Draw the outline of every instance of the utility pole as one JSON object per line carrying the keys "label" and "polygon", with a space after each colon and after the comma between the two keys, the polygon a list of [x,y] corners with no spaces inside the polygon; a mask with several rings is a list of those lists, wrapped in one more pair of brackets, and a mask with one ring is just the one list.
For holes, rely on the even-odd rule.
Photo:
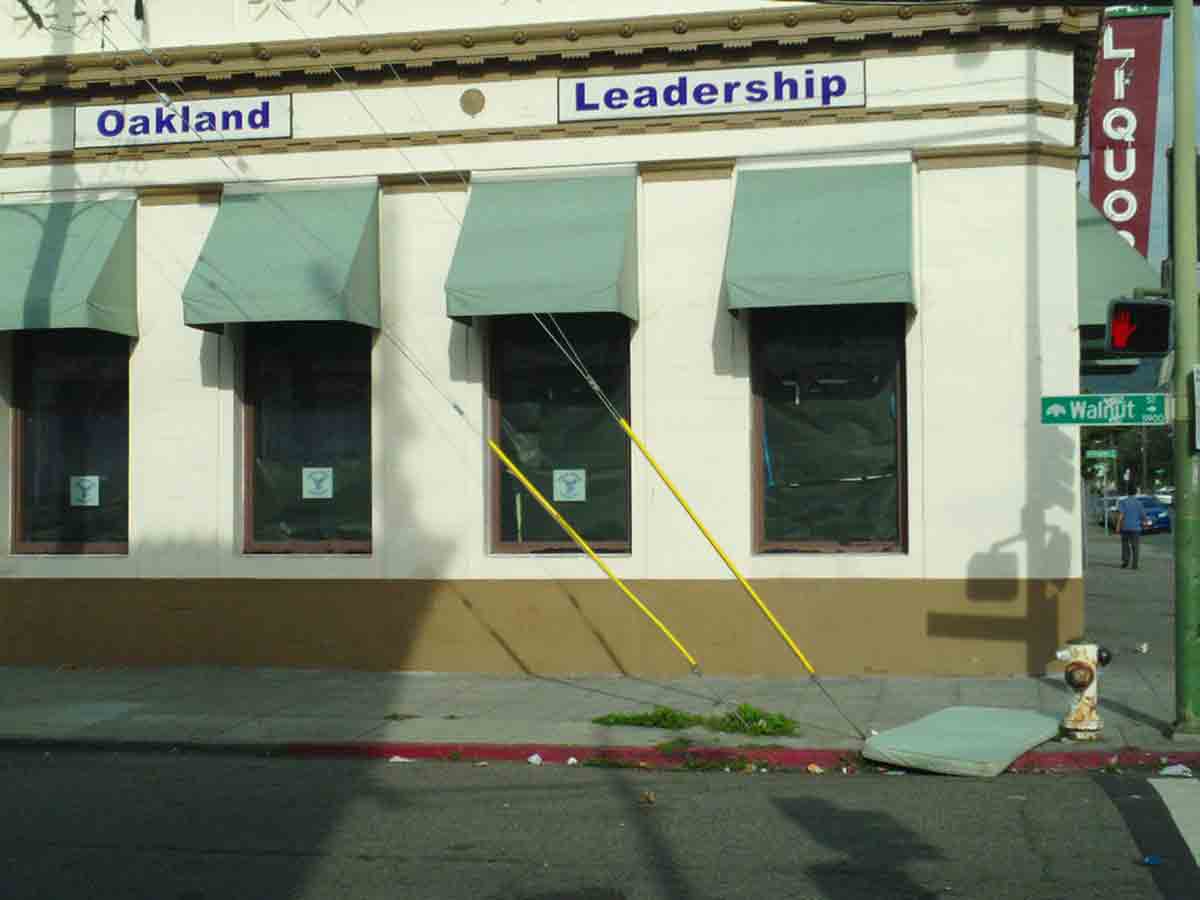
{"label": "utility pole", "polygon": [[1189,389],[1195,367],[1200,361],[1200,315],[1196,283],[1197,235],[1195,113],[1196,94],[1193,49],[1193,0],[1173,0],[1174,147],[1173,222],[1174,237],[1172,249],[1173,290],[1176,319],[1173,391],[1175,403],[1174,464],[1176,489],[1175,540],[1176,685],[1176,734],[1200,736],[1200,541],[1200,460],[1194,448],[1192,398]]}

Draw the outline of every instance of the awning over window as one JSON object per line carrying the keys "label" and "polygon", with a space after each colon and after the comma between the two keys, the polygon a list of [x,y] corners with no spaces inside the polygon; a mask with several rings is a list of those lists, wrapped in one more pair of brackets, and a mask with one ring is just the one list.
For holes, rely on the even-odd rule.
{"label": "awning over window", "polygon": [[0,206],[0,284],[4,293],[0,305],[0,330],[67,328],[90,328],[132,336],[137,336],[136,293],[136,220],[134,199]]}
{"label": "awning over window", "polygon": [[637,320],[636,177],[632,176],[588,176],[563,179],[473,183],[468,208],[446,284],[447,314],[457,319],[518,313],[560,313],[615,312]]}
{"label": "awning over window", "polygon": [[1087,197],[1077,193],[1077,244],[1079,325],[1104,327],[1110,300],[1132,296],[1134,288],[1156,289],[1160,287],[1160,279],[1146,259],[1121,237],[1111,223],[1095,208]]}
{"label": "awning over window", "polygon": [[727,308],[734,313],[745,308],[872,303],[915,303],[912,269],[912,166],[900,164],[739,171],[725,269],[723,292]]}
{"label": "awning over window", "polygon": [[226,195],[183,293],[185,323],[196,327],[245,322],[341,321],[380,327],[378,191],[374,185],[352,188],[321,188]]}

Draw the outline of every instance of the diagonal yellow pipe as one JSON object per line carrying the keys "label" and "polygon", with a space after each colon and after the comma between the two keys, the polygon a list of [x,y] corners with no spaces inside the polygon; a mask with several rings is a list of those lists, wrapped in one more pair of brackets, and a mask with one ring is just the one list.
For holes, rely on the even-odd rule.
{"label": "diagonal yellow pipe", "polygon": [[784,628],[701,521],[625,419],[620,417],[618,423],[642,454],[729,569],[810,674],[816,675],[815,670]]}
{"label": "diagonal yellow pipe", "polygon": [[488,439],[488,446],[506,467],[530,493],[554,520],[567,534],[638,608],[645,615],[655,624],[688,661],[694,671],[699,666],[695,659],[672,633],[638,598],[594,551],[584,540],[504,453],[494,440]]}

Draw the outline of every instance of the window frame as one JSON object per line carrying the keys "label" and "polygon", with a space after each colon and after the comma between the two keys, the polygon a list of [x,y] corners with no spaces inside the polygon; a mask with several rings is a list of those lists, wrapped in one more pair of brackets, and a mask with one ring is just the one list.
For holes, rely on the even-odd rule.
{"label": "window frame", "polygon": [[[368,344],[366,399],[370,420],[368,435],[367,457],[370,462],[372,535],[366,540],[284,541],[257,541],[254,534],[255,494],[254,490],[256,421],[258,416],[257,387],[251,375],[252,366],[253,324],[287,324],[283,323],[248,323],[238,329],[237,342],[240,361],[242,428],[242,458],[243,530],[242,553],[253,556],[276,555],[295,556],[312,555],[368,556],[373,553],[374,530],[373,526],[375,477],[373,451],[374,411],[372,405],[372,374],[376,332],[371,328]],[[310,324],[317,326],[330,323],[315,322]]]}
{"label": "window frame", "polygon": [[[866,541],[843,544],[832,541],[769,541],[765,535],[765,476],[762,446],[764,426],[764,413],[761,354],[757,351],[756,330],[756,310],[746,310],[743,314],[749,313],[748,342],[752,404],[751,452],[752,508],[752,552],[757,555],[802,554],[906,554],[909,547],[907,406],[907,336],[910,320],[907,310],[901,310],[897,315],[900,330],[896,337],[898,348],[896,368],[897,511],[897,539],[893,541]],[[798,306],[789,309],[806,309]]]}
{"label": "window frame", "polygon": [[[11,483],[10,546],[13,555],[76,556],[99,555],[128,556],[131,505],[127,508],[126,541],[79,542],[75,541],[29,541],[21,539],[25,529],[25,475],[24,466],[28,445],[24,420],[30,411],[32,391],[32,361],[35,355],[32,345],[38,336],[52,332],[38,330],[14,332],[11,346],[13,399],[11,433]],[[126,469],[127,493],[131,493],[132,485],[129,479],[130,457],[129,429],[131,424],[129,402],[130,386],[129,367],[134,341],[127,338],[126,371]]]}
{"label": "window frame", "polygon": [[[519,555],[542,554],[581,555],[585,552],[564,533],[561,541],[502,541],[501,502],[500,493],[504,475],[508,470],[488,447],[487,454],[490,458],[487,497],[488,510],[486,516],[490,553],[497,555]],[[501,445],[501,400],[499,396],[499,374],[502,355],[498,347],[498,322],[488,316],[482,337],[485,349],[487,381],[487,419],[489,436]],[[632,491],[632,442],[625,440],[626,498],[624,513],[629,539],[625,541],[603,540],[591,541],[586,534],[580,534],[597,555],[631,555],[633,542]],[[632,340],[634,323],[622,315],[626,328],[625,396],[627,401],[626,409],[620,411],[627,422],[631,422],[632,390]],[[570,522],[570,517],[560,509],[560,513]]]}

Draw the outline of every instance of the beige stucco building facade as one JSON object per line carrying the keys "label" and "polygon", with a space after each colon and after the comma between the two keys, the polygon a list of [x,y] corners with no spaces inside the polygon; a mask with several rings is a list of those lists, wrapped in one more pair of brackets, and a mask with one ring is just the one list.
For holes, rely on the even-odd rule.
{"label": "beige stucco building facade", "polygon": [[[0,663],[289,665],[490,672],[680,674],[687,662],[582,553],[497,552],[493,462],[484,438],[497,433],[487,325],[448,316],[446,286],[480,184],[609,176],[633,180],[636,308],[628,339],[628,421],[821,674],[1006,674],[1042,671],[1058,644],[1084,628],[1078,432],[1039,423],[1039,397],[1079,392],[1075,164],[1080,117],[1098,34],[1098,13],[1064,8],[866,7],[773,2],[673,0],[649,18],[632,2],[570,3],[376,2],[369,0],[147,0],[140,21],[126,0],[78,1],[75,17],[47,17],[73,32],[40,30],[18,10],[0,23],[0,205],[132,201],[136,239],[129,299],[137,317],[128,360],[127,545],[114,552],[23,551],[20,503],[21,322],[0,338],[0,456]],[[826,546],[767,551],[759,539],[762,484],[750,314],[731,315],[724,299],[738,185],[751,174],[860,166],[902,169],[911,187],[901,341],[901,389],[894,391],[896,534],[887,547]],[[377,313],[369,354],[369,549],[352,552],[248,552],[246,403],[240,326],[203,329],[185,321],[190,279],[234,196],[367,187],[376,189]],[[800,675],[803,669],[636,450],[628,463],[628,546],[603,557],[711,673]],[[859,66],[862,102],[753,110],[722,103],[725,70],[771,73],[781,66],[811,67],[818,76],[843,63]],[[133,140],[134,107],[242,98],[245,117],[263,98],[288,98],[287,133],[265,137],[231,127],[192,140],[177,132]],[[641,77],[716,79],[714,102],[652,115],[631,105]],[[124,109],[120,134],[114,116],[86,135],[80,108]],[[563,97],[603,107],[593,117],[572,118]],[[801,216],[828,217],[818,193]],[[572,93],[585,77],[598,91]],[[854,248],[850,226],[837,246]]]}

